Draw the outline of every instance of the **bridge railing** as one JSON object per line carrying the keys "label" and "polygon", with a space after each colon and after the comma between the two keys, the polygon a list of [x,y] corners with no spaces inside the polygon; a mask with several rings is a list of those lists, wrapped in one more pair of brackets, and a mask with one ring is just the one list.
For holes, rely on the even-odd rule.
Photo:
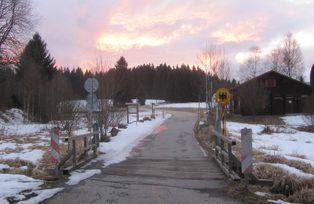
{"label": "bridge railing", "polygon": [[[56,175],[66,174],[70,171],[71,171],[82,166],[97,156],[97,149],[99,146],[99,140],[101,132],[97,131],[96,130],[95,132],[84,134],[68,137],[64,139],[63,144],[67,142],[67,147],[66,154],[62,156],[61,157],[60,151],[58,157],[59,157],[58,161],[55,162],[55,166],[54,170]],[[59,134],[59,138],[63,137],[61,136],[63,135]],[[58,144],[59,146],[59,141]]]}
{"label": "bridge railing", "polygon": [[218,164],[225,174],[236,180],[241,178],[242,177],[243,177],[241,166],[241,162],[232,151],[232,146],[236,145],[236,141],[228,138],[216,130],[213,130],[213,134],[215,138],[214,153],[214,157]]}

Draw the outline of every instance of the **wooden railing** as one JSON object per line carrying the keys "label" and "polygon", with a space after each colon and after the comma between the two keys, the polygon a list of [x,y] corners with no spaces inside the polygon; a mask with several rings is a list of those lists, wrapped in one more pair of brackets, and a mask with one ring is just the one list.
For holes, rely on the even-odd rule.
{"label": "wooden railing", "polygon": [[214,157],[218,164],[225,174],[236,180],[240,179],[243,176],[241,168],[241,161],[233,154],[232,150],[232,146],[236,145],[236,141],[227,138],[219,132],[215,130],[213,130],[213,134],[215,138],[215,143],[214,150],[215,152]]}
{"label": "wooden railing", "polygon": [[100,132],[92,132],[94,133],[89,133],[76,136],[73,136],[66,139],[65,142],[68,142],[68,152],[61,160],[57,166],[57,171],[61,174],[67,174],[68,172],[73,170],[82,166],[97,156],[97,147],[99,147],[99,142]]}

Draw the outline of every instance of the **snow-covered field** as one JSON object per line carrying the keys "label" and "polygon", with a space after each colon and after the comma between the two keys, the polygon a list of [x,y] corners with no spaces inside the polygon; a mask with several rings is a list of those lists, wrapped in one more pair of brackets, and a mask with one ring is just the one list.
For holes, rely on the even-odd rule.
{"label": "snow-covered field", "polygon": [[202,108],[206,108],[206,103],[204,102],[199,103],[197,102],[191,102],[189,103],[177,103],[163,104],[158,106],[158,107],[173,108],[192,108],[197,109],[198,107]]}
{"label": "snow-covered field", "polygon": [[[264,153],[268,155],[278,155],[283,157],[289,160],[295,160],[303,162],[310,164],[314,167],[314,133],[300,131],[295,128],[306,125],[304,121],[302,116],[297,115],[295,116],[286,116],[282,118],[286,125],[278,126],[269,126],[277,131],[271,134],[261,133],[265,125],[259,124],[250,124],[235,122],[227,122],[227,126],[228,130],[233,136],[236,140],[240,141],[240,130],[246,127],[252,129],[253,135],[253,148]],[[313,174],[307,174],[293,167],[288,166],[285,164],[270,164],[284,170],[290,174],[294,174],[301,177],[308,178],[313,178],[314,176]]]}
{"label": "snow-covered field", "polygon": [[150,105],[154,103],[154,104],[158,104],[165,103],[165,100],[155,99],[146,99],[145,101],[145,105]]}
{"label": "snow-covered field", "polygon": [[[37,203],[52,196],[64,188],[60,188],[46,189],[43,185],[43,181],[38,179],[34,179],[28,176],[9,173],[7,172],[16,172],[25,173],[29,167],[27,165],[21,166],[20,164],[12,166],[9,161],[26,161],[34,167],[38,166],[43,158],[44,153],[49,150],[50,141],[49,130],[52,126],[51,124],[37,124],[27,121],[23,112],[17,109],[13,109],[0,113],[0,184],[1,188],[0,195],[0,203],[8,203],[6,198],[11,197],[15,201],[19,201],[29,197],[30,193],[38,195],[19,203]],[[94,161],[102,161],[105,166],[122,161],[128,157],[133,147],[137,145],[141,139],[150,134],[156,128],[164,122],[167,117],[163,118],[161,113],[157,111],[156,120],[146,121],[142,123],[138,122],[134,122],[127,127],[127,129],[122,129],[117,136],[111,138],[111,141],[107,143],[101,143],[99,150],[106,154],[102,154]],[[101,169],[89,169],[87,170],[81,169],[73,172],[69,178],[67,185],[75,185],[81,181],[101,172]],[[74,134],[86,133],[88,130],[83,124]],[[150,111],[140,112],[140,118],[147,117],[151,115]],[[131,121],[135,121],[135,116],[131,116]]]}

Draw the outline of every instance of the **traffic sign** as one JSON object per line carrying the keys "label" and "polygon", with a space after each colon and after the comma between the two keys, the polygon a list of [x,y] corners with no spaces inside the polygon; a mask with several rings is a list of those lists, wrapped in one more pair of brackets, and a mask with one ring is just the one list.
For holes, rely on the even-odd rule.
{"label": "traffic sign", "polygon": [[85,81],[84,86],[85,90],[90,93],[94,93],[98,88],[99,87],[99,83],[97,79],[95,78],[89,78]]}
{"label": "traffic sign", "polygon": [[231,100],[231,95],[229,91],[227,90],[229,89],[223,88],[219,88],[216,93],[216,102],[221,105],[224,106],[229,104]]}

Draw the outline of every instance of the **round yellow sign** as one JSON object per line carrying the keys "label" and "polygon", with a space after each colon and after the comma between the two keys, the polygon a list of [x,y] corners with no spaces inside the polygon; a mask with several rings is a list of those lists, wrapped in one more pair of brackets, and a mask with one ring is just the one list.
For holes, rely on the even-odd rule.
{"label": "round yellow sign", "polygon": [[228,89],[224,88],[219,88],[216,92],[216,102],[219,104],[225,106],[223,105],[228,105],[230,103],[231,99],[231,95]]}

